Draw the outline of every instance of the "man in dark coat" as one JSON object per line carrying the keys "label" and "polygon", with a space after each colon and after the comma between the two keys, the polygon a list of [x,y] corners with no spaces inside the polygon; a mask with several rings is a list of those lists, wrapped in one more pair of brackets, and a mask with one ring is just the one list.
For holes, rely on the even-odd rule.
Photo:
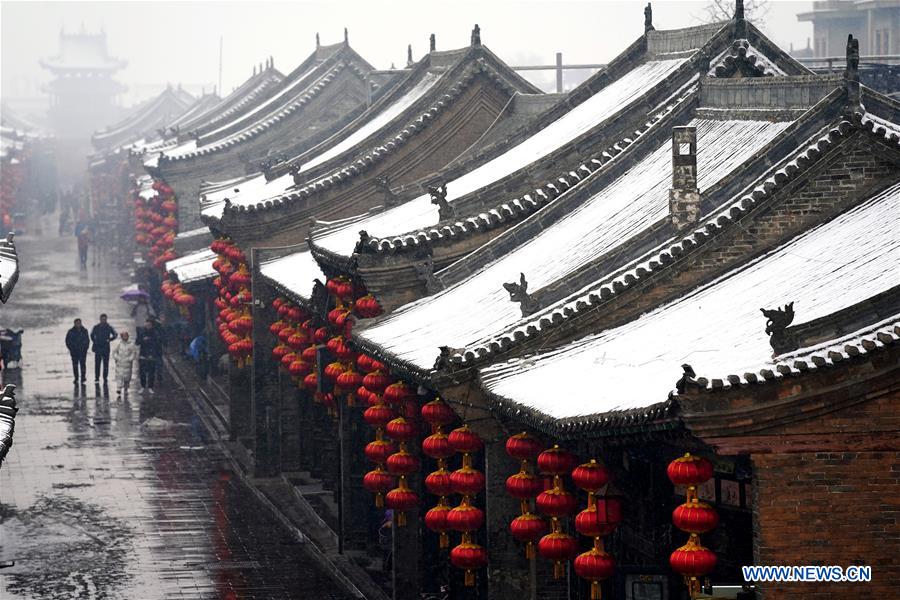
{"label": "man in dark coat", "polygon": [[110,351],[110,342],[117,338],[117,334],[113,327],[107,323],[107,314],[100,314],[100,322],[93,327],[90,334],[90,338],[93,344],[93,350],[95,357],[94,365],[95,367],[95,383],[99,383],[100,373],[102,363],[103,377],[105,383],[108,378],[109,361]]}
{"label": "man in dark coat", "polygon": [[138,329],[136,343],[139,348],[139,375],[142,393],[148,390],[151,394],[155,393],[154,386],[157,366],[162,356],[162,346],[158,328],[155,321],[151,319],[147,319],[145,327]]}
{"label": "man in dark coat", "polygon": [[90,344],[90,340],[87,329],[83,327],[81,319],[75,319],[73,327],[67,332],[66,339],[66,346],[70,353],[74,376],[74,383],[78,384],[79,378],[79,364],[81,373],[80,379],[83,384],[86,380],[86,357]]}

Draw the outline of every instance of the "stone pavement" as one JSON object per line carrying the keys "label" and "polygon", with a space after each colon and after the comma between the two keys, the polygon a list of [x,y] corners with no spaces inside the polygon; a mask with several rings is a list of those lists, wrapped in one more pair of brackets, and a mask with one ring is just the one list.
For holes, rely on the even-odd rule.
{"label": "stone pavement", "polygon": [[72,238],[17,239],[23,273],[10,302],[0,309],[0,326],[23,327],[23,369],[0,372],[2,382],[16,384],[19,405],[14,444],[0,474],[0,565],[13,560],[15,565],[0,569],[0,597],[4,599],[96,598],[100,599],[263,598],[341,599],[350,597],[307,555],[307,551],[257,500],[253,493],[232,473],[221,449],[207,437],[207,432],[182,393],[164,386],[156,396],[132,395],[118,403],[112,381],[108,390],[92,385],[93,355],[88,355],[88,388],[73,387],[70,362],[62,340],[74,317],[81,316],[89,328],[104,311],[115,328],[135,331],[126,304],[117,298],[128,277],[111,266],[78,272]]}

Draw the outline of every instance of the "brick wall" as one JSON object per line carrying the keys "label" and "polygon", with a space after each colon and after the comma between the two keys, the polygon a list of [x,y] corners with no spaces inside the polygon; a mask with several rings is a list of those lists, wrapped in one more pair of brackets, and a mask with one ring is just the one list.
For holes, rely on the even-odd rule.
{"label": "brick wall", "polygon": [[835,583],[795,583],[763,584],[760,598],[810,600],[830,598],[878,599],[897,598],[900,589],[900,451],[882,452],[864,451],[758,455],[753,457],[755,475],[754,502],[754,557],[757,565],[871,565],[873,582],[865,584]]}

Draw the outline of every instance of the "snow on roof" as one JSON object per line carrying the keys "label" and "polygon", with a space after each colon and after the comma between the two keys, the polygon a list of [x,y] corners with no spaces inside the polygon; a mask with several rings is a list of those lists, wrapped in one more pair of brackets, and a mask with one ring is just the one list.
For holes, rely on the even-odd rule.
{"label": "snow on roof", "polygon": [[163,154],[168,158],[177,159],[200,154],[226,146],[256,135],[295,110],[300,105],[304,104],[308,98],[334,79],[335,75],[344,65],[339,63],[317,77],[313,76],[324,62],[316,62],[291,81],[284,80],[280,83],[281,89],[246,113],[237,115],[212,131],[203,133],[200,147],[192,149],[180,146]]}
{"label": "snow on roof", "polygon": [[215,277],[216,273],[212,265],[216,258],[216,254],[211,249],[203,249],[173,260],[166,263],[166,271],[174,272],[181,283],[185,284],[210,279]]}
{"label": "snow on roof", "polygon": [[[426,72],[416,84],[394,102],[388,105],[380,104],[381,111],[364,112],[361,118],[347,125],[337,135],[323,143],[320,148],[336,141],[338,142],[319,154],[311,152],[306,155],[312,157],[298,168],[301,173],[321,164],[347,151],[376,133],[400,115],[428,92],[441,77],[440,73]],[[233,204],[251,205],[283,194],[295,184],[292,173],[287,173],[267,182],[263,174],[258,174],[235,189],[230,187],[214,193],[206,194],[207,201],[204,205],[203,214],[221,218],[225,198],[229,198]]]}
{"label": "snow on roof", "polygon": [[315,278],[324,281],[325,277],[309,250],[305,250],[279,258],[270,260],[261,264],[260,271],[261,275],[272,281],[275,286],[297,297],[310,299]]}
{"label": "snow on roof", "polygon": [[7,301],[18,279],[19,273],[18,256],[12,238],[12,233],[6,239],[0,242],[0,300],[4,303]]}
{"label": "snow on roof", "polygon": [[[856,208],[796,238],[751,263],[735,269],[709,283],[625,325],[570,343],[559,349],[482,368],[481,377],[486,390],[519,406],[555,419],[562,419],[644,408],[663,402],[681,374],[680,364],[689,363],[697,374],[712,376],[746,372],[774,363],[760,307],[773,308],[793,301],[799,324],[837,312],[896,286],[900,275],[900,182]],[[586,373],[597,383],[587,395],[581,380]]]}
{"label": "snow on roof", "polygon": [[[522,317],[519,305],[511,301],[502,283],[517,281],[520,273],[524,273],[532,293],[573,273],[588,262],[613,251],[646,228],[667,216],[671,177],[671,139],[557,222],[530,240],[463,281],[435,295],[404,306],[373,325],[355,333],[401,360],[424,370],[432,368],[440,346],[460,347],[506,329]],[[698,185],[702,192],[723,178],[789,126],[791,122],[778,122],[694,119],[690,124],[698,128]]]}
{"label": "snow on roof", "polygon": [[[684,63],[688,59],[677,59],[646,62],[627,73],[545,127],[499,156],[447,183],[447,199],[451,202],[467,194],[501,179],[544,157],[581,135],[625,107]],[[439,222],[438,208],[431,203],[429,194],[424,194],[402,205],[334,230],[316,240],[316,245],[337,254],[347,256],[351,254],[359,238],[359,232],[362,228],[371,236],[384,237],[434,225]]]}

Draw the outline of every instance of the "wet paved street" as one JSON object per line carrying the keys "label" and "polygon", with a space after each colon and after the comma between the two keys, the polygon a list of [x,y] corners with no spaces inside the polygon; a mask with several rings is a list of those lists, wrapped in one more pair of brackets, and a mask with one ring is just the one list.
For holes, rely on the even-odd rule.
{"label": "wet paved street", "polygon": [[[223,453],[207,437],[206,431],[185,398],[164,386],[157,396],[133,395],[118,403],[111,377],[108,395],[89,381],[86,389],[73,387],[70,363],[62,340],[74,317],[81,316],[89,328],[103,311],[118,330],[135,330],[126,304],[117,298],[128,277],[111,267],[78,273],[72,239],[18,239],[22,275],[10,302],[0,309],[0,325],[25,328],[22,371],[2,371],[3,382],[16,384],[19,405],[14,444],[0,472],[0,561],[14,561],[14,566],[0,569],[0,597],[4,600],[66,598],[128,599],[209,598],[346,598],[329,577],[306,557],[305,551],[231,471]],[[93,374],[93,355],[88,355],[88,373]]]}

